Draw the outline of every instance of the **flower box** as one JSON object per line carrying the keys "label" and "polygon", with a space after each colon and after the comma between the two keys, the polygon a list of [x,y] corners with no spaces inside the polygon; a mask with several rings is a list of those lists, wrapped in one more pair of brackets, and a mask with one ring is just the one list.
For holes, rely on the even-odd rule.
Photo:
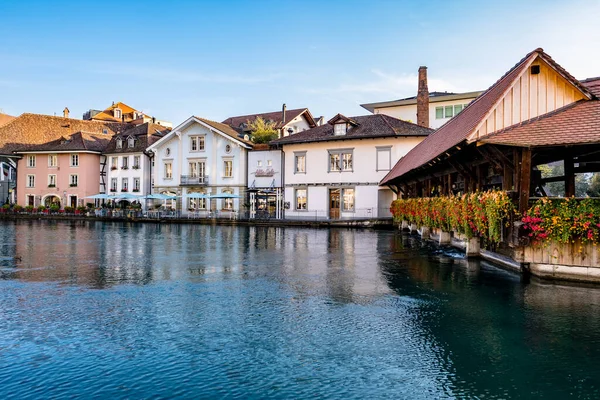
{"label": "flower box", "polygon": [[130,169],[126,166],[122,166],[121,169],[123,170],[127,170]]}
{"label": "flower box", "polygon": [[116,170],[119,169],[115,166],[112,166],[111,169],[112,170]]}

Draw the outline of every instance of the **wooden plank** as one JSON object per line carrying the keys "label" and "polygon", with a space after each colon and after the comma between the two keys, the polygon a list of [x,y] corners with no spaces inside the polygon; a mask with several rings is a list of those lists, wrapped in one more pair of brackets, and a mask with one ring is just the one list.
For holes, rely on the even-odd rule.
{"label": "wooden plank", "polygon": [[501,161],[503,167],[507,167],[512,171],[514,171],[515,167],[513,161],[507,156],[499,149],[493,145],[489,145],[485,147],[491,153],[498,159]]}
{"label": "wooden plank", "polygon": [[519,182],[519,211],[523,213],[528,210],[528,205],[529,201],[531,185],[531,149],[527,148],[523,148],[521,152],[520,181]]}

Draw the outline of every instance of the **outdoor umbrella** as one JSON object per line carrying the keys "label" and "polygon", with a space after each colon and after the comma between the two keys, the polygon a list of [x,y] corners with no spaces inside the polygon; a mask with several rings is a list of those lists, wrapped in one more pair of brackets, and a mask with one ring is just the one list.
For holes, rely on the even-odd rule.
{"label": "outdoor umbrella", "polygon": [[114,197],[110,195],[106,194],[99,193],[101,194],[99,194],[94,195],[85,197],[85,198],[94,199],[113,199]]}

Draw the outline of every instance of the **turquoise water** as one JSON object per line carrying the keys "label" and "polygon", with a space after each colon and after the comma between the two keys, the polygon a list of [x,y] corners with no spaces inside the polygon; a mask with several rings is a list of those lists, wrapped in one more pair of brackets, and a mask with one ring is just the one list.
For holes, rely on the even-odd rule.
{"label": "turquoise water", "polygon": [[0,398],[325,398],[329,399],[450,398],[599,398],[600,390],[600,288],[537,283],[522,284],[518,276],[484,263],[463,260],[459,253],[440,250],[397,232],[377,231],[143,224],[21,222],[0,224]]}

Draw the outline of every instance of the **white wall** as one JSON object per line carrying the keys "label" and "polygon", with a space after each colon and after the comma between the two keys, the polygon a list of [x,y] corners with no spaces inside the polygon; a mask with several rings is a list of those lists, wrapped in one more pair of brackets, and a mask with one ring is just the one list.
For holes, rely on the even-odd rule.
{"label": "white wall", "polygon": [[292,134],[298,133],[307,130],[311,128],[303,114],[301,114],[290,121],[284,126],[283,131],[283,136],[288,136],[290,135],[288,131],[289,128],[291,128],[295,131]]}
{"label": "white wall", "polygon": [[[117,178],[117,189],[116,193],[120,193],[122,186],[122,178],[128,178],[128,192],[133,194],[140,195],[151,194],[151,171],[150,160],[148,156],[140,152],[130,153],[107,154],[106,167],[107,176],[106,185],[106,192],[110,194],[111,184],[111,178]],[[140,178],[140,192],[132,192],[133,188],[133,178]],[[133,169],[134,161],[134,156],[140,156],[140,169]],[[123,157],[128,157],[128,169],[126,170],[121,169],[123,162]],[[113,158],[117,158],[117,169],[112,171]]]}
{"label": "white wall", "polygon": [[[417,108],[416,104],[411,104],[408,105],[378,108],[374,109],[374,114],[385,114],[402,120],[411,122],[417,124]],[[461,104],[466,105],[475,99],[475,97],[472,98],[448,101],[432,102],[429,103],[429,127],[435,129],[439,128],[451,118],[436,119],[436,108],[439,107],[452,106]]]}
{"label": "white wall", "polygon": [[[283,175],[282,154],[281,150],[263,150],[259,151],[248,151],[248,176],[247,181],[249,187],[263,188],[267,188],[273,185],[275,187],[282,187]],[[273,176],[267,177],[256,177],[256,171],[260,169],[264,171],[273,170]],[[268,167],[268,163],[270,160],[272,164],[272,167]],[[261,161],[262,167],[257,166],[259,161]]]}
{"label": "white wall", "polygon": [[[388,173],[390,169],[378,170],[377,164],[378,148],[390,148],[391,159],[389,165],[389,169],[393,167],[398,160],[424,139],[420,137],[402,138],[390,138],[334,141],[328,142],[284,145],[285,196],[284,201],[289,202],[290,208],[285,211],[286,217],[314,217],[327,218],[329,207],[329,188],[355,188],[355,212],[342,213],[342,218],[363,217],[374,216],[381,203],[379,197],[383,196],[387,200],[391,196],[385,188],[379,188],[378,183]],[[328,172],[329,164],[329,150],[339,150],[342,149],[351,150],[353,155],[353,171],[337,172]],[[308,188],[307,211],[295,210],[295,188]],[[295,153],[306,152],[306,173],[295,173]]]}

